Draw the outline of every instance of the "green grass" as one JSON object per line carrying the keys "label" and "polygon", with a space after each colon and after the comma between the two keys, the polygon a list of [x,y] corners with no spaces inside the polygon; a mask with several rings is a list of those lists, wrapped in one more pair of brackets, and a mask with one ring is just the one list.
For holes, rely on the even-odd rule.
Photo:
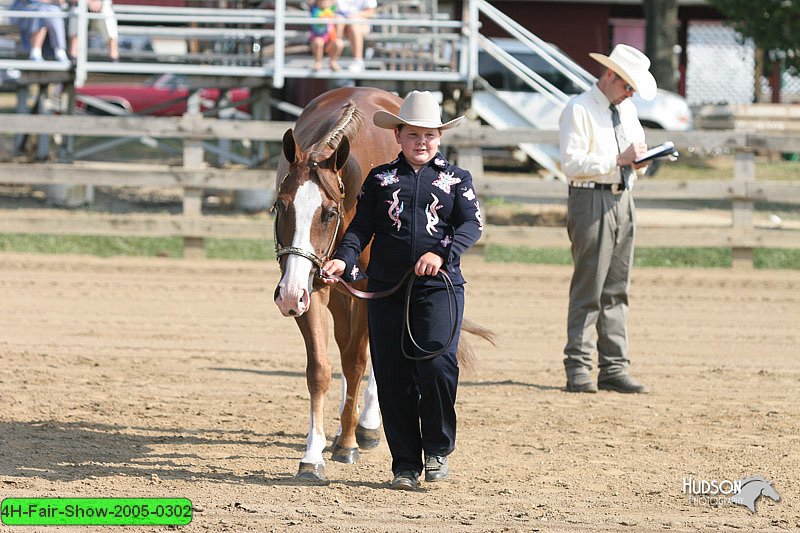
{"label": "green grass", "polygon": [[540,248],[514,247],[488,244],[485,248],[484,257],[486,261],[491,262],[509,263],[507,262],[567,265],[572,264],[572,259],[569,249],[547,248]]}
{"label": "green grass", "polygon": [[[636,248],[634,262],[635,267],[707,268],[730,268],[732,264],[732,250],[723,248]],[[569,249],[540,249],[491,245],[487,245],[485,252],[485,260],[492,262],[512,262],[561,265],[572,265],[572,259]],[[766,269],[785,269],[800,270],[800,250],[772,249],[754,249],[754,267]]]}
{"label": "green grass", "polygon": [[757,268],[770,269],[785,269],[800,270],[800,250],[794,249],[754,249],[753,253],[754,257],[754,265]]}
{"label": "green grass", "polygon": [[207,239],[205,243],[206,256],[210,259],[228,259],[251,260],[275,260],[274,241],[258,240]]}
{"label": "green grass", "polygon": [[[104,257],[121,256],[164,257],[178,258],[183,256],[183,244],[180,238],[111,237],[83,236],[0,234],[0,252],[90,255]],[[732,264],[732,253],[730,249],[720,248],[636,248],[634,264],[638,267],[707,268],[729,268]],[[273,241],[265,240],[205,239],[206,256],[210,259],[248,260],[271,260],[275,258]],[[485,249],[485,260],[492,262],[507,263],[511,262],[564,265],[571,265],[572,261],[569,249],[541,249],[492,245],[487,245]],[[755,268],[800,270],[800,249],[755,249],[753,253]]]}
{"label": "green grass", "polygon": [[634,256],[634,265],[638,267],[664,267],[687,268],[724,268],[732,266],[732,250],[722,248],[636,248]]}
{"label": "green grass", "polygon": [[[94,255],[102,257],[120,256],[167,257],[183,257],[183,240],[178,237],[162,238],[42,235],[0,234],[0,252]],[[258,260],[274,259],[274,249],[272,241],[220,239],[206,239],[205,246],[207,257],[219,259]]]}

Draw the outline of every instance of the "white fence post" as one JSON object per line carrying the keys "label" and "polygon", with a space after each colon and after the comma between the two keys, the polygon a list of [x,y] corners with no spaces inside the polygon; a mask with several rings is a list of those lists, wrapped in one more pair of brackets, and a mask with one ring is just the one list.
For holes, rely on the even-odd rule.
{"label": "white fence post", "polygon": [[[183,145],[183,168],[188,171],[200,171],[204,165],[204,151],[202,141],[198,139],[185,139]],[[183,216],[187,218],[194,218],[199,219],[202,215],[202,205],[203,189],[198,187],[184,187],[183,210]],[[205,258],[204,239],[198,236],[184,236],[184,257],[194,259]],[[183,119],[192,120],[201,118],[200,111],[200,91],[195,91],[190,96],[187,102],[187,111]]]}
{"label": "white fence post", "polygon": [[[60,184],[49,184],[45,188],[48,203],[60,207],[76,208],[94,203],[94,189],[92,184]],[[47,160],[49,156],[50,143],[49,142],[50,136],[45,134],[39,134],[39,152],[36,159]],[[74,108],[74,87],[67,87],[59,97],[67,101],[66,110],[67,114],[73,114]],[[58,147],[59,159],[64,158],[69,147],[63,144],[71,145],[74,141],[71,136],[60,135],[62,145]],[[52,115],[51,110],[41,107],[39,113],[43,115]],[[44,85],[44,90],[49,91],[51,85]],[[44,98],[41,102],[46,102],[48,98]]]}
{"label": "white fence post", "polygon": [[[753,217],[754,202],[750,199],[734,198],[733,203],[733,219],[732,252],[734,268],[753,268],[753,242],[754,238]],[[747,148],[740,148],[735,151],[734,172],[734,178],[735,186],[747,191],[747,183],[755,180],[755,169],[754,150]]]}

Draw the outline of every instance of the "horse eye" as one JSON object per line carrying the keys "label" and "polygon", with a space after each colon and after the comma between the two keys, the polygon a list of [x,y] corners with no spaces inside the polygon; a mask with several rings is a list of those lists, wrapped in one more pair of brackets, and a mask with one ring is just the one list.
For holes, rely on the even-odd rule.
{"label": "horse eye", "polygon": [[288,209],[289,203],[285,197],[281,196],[279,196],[276,200],[275,205],[276,209],[277,209],[282,212],[286,212]]}
{"label": "horse eye", "polygon": [[331,221],[336,217],[338,216],[338,209],[334,208],[328,208],[330,209],[325,209],[322,214],[322,216],[323,222],[327,223]]}

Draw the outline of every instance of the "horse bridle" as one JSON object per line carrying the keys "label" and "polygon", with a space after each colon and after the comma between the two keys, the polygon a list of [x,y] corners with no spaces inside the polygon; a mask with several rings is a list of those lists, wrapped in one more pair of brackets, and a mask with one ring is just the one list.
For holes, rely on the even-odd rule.
{"label": "horse bridle", "polygon": [[[269,210],[275,214],[274,233],[274,238],[276,259],[280,262],[280,258],[285,255],[297,255],[305,258],[312,262],[318,269],[318,273],[333,251],[337,235],[342,224],[344,215],[344,208],[345,190],[341,175],[336,173],[340,193],[340,197],[337,203],[337,211],[336,224],[331,236],[328,246],[325,252],[322,256],[318,256],[313,250],[309,251],[299,247],[291,246],[284,246],[280,243],[277,230],[279,210],[277,208],[277,200]],[[277,189],[279,193],[283,181],[288,177],[288,173],[281,181]],[[316,162],[312,165],[318,166]]]}

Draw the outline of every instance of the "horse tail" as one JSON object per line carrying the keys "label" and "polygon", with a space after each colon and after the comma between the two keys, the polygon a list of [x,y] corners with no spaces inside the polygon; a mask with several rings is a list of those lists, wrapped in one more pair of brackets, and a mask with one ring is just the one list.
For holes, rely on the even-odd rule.
{"label": "horse tail", "polygon": [[[476,357],[470,341],[468,337],[462,336],[459,341],[459,346],[457,354],[457,359],[460,367],[468,374],[473,372],[476,367]],[[490,330],[479,324],[468,319],[463,319],[462,324],[462,330],[474,335],[482,338],[490,343],[494,346],[496,346],[494,333]]]}

